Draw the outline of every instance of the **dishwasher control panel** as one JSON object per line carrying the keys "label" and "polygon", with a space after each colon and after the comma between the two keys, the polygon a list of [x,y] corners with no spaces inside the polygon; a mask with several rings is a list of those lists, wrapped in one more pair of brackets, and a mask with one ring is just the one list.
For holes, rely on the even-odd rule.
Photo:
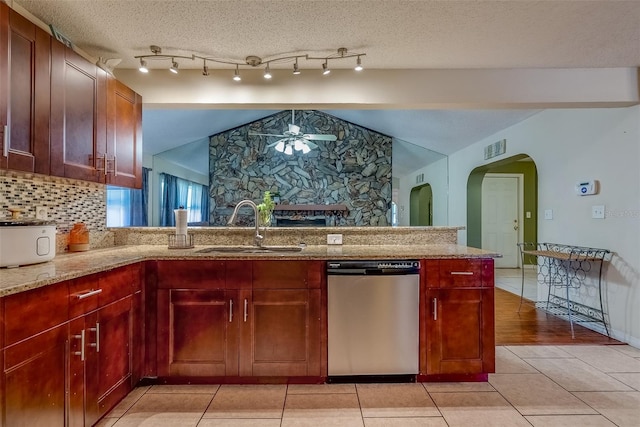
{"label": "dishwasher control panel", "polygon": [[333,261],[331,260],[327,262],[327,274],[332,275],[342,275],[346,274],[361,275],[381,275],[404,274],[419,274],[420,268],[420,262],[417,260],[372,260],[368,261],[358,260],[339,260]]}

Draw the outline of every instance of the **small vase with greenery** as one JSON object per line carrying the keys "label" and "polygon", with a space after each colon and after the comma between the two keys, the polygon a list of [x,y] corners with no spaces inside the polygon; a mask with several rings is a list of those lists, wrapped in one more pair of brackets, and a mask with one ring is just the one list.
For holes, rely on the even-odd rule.
{"label": "small vase with greenery", "polygon": [[263,202],[257,205],[259,213],[260,222],[262,226],[267,227],[271,225],[272,218],[272,214],[275,207],[275,204],[272,199],[271,192],[266,190],[264,193]]}

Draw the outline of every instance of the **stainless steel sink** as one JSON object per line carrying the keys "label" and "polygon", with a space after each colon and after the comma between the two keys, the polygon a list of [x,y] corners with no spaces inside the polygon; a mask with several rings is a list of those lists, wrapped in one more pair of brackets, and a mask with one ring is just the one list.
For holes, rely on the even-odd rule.
{"label": "stainless steel sink", "polygon": [[257,253],[280,252],[300,252],[303,248],[299,246],[226,246],[214,246],[202,249],[195,251],[198,253],[209,253],[213,252],[228,253]]}

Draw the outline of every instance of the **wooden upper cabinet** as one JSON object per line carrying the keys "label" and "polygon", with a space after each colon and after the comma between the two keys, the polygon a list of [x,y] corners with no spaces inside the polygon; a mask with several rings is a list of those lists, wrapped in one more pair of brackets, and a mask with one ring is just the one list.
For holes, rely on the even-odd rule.
{"label": "wooden upper cabinet", "polygon": [[106,182],[106,96],[107,76],[105,72],[56,40],[51,40],[52,60],[51,83],[51,175],[97,182]]}
{"label": "wooden upper cabinet", "polygon": [[49,143],[50,125],[49,121],[50,99],[50,51],[51,37],[43,30],[11,9],[5,4],[0,4],[0,95],[0,133],[2,133],[2,150],[0,154],[0,167],[33,173],[50,174],[50,148]]}
{"label": "wooden upper cabinet", "polygon": [[107,101],[107,163],[108,167],[107,182],[114,185],[135,188],[142,188],[142,101],[141,96],[111,76],[108,78]]}

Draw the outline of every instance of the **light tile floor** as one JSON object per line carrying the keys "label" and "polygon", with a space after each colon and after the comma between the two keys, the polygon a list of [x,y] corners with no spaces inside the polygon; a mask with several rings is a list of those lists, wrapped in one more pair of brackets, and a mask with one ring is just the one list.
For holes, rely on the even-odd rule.
{"label": "light tile floor", "polygon": [[137,388],[99,423],[100,427],[142,426],[147,427],[219,427],[359,426],[363,427],[466,426],[602,427],[607,426],[640,427],[640,350],[626,345],[605,346],[571,345],[567,346],[501,346],[496,349],[496,374],[491,374],[487,383],[362,384],[300,385],[214,385],[154,386]]}

